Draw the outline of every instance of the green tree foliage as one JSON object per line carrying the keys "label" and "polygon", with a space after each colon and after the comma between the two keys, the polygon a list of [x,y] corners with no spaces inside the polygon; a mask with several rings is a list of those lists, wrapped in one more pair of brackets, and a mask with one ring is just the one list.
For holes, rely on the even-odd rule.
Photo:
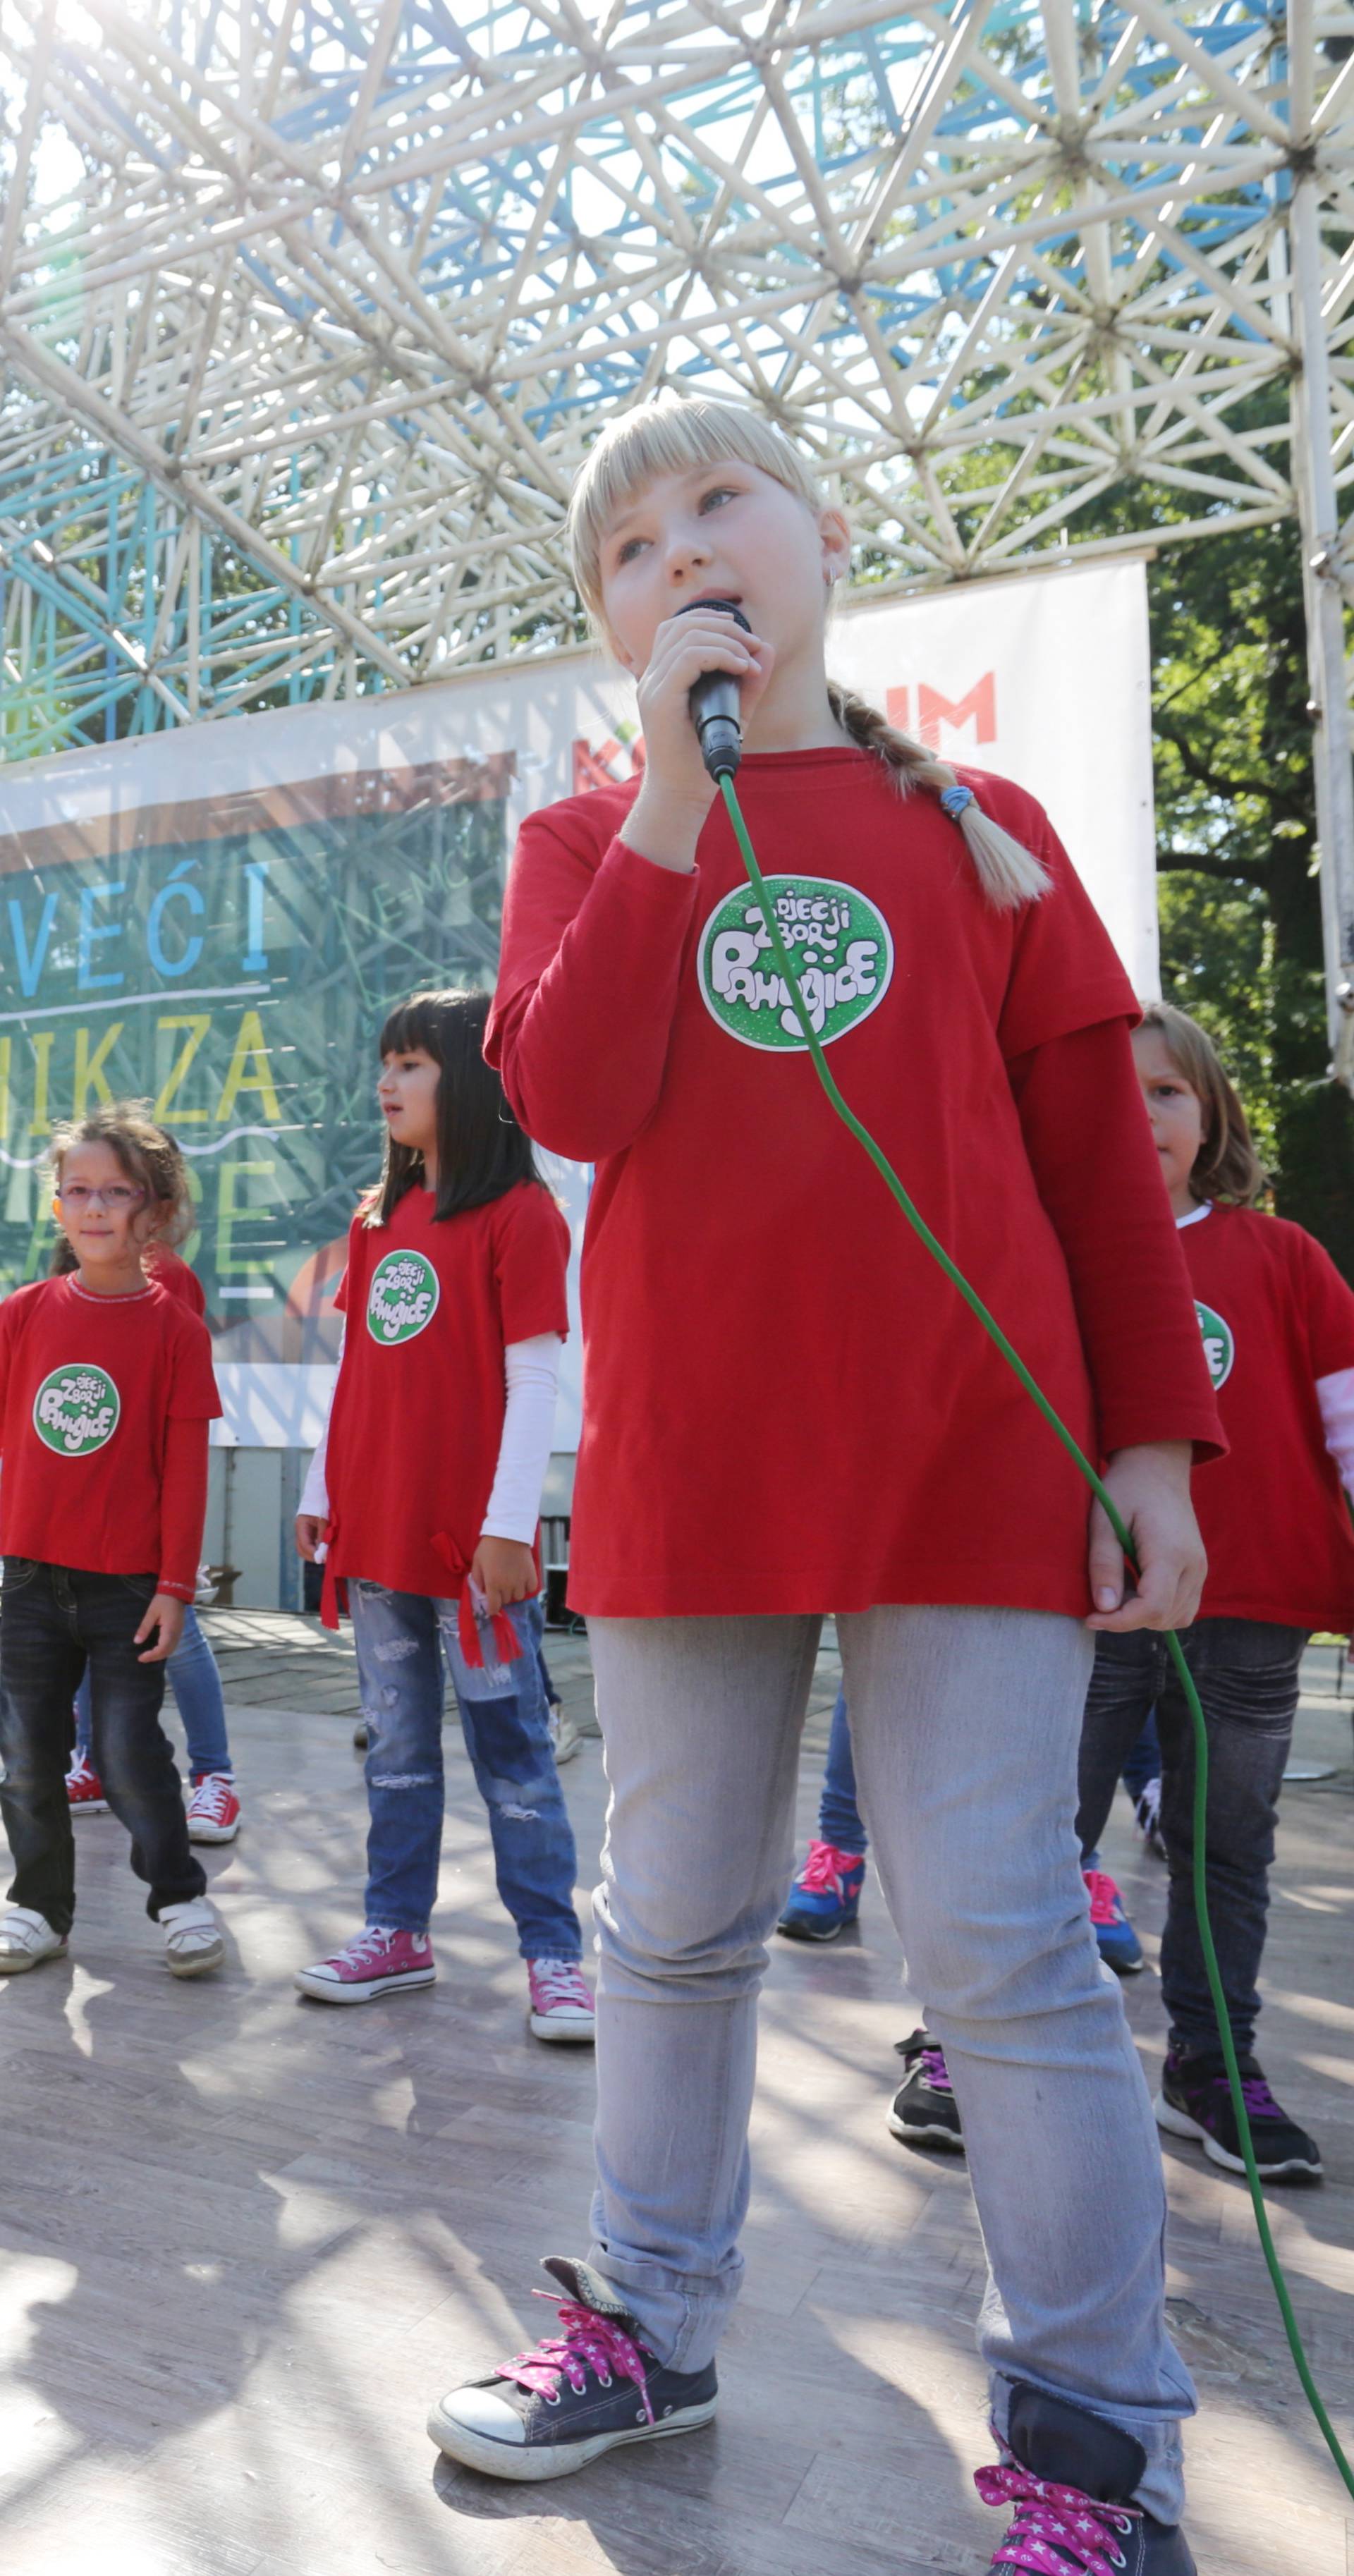
{"label": "green tree foliage", "polygon": [[1149,569],[1163,991],[1211,1029],[1238,1081],[1275,1180],[1275,1205],[1321,1238],[1348,1277],[1354,1278],[1354,1103],[1329,1079],[1300,548],[1296,524],[1288,521],[1162,551]]}

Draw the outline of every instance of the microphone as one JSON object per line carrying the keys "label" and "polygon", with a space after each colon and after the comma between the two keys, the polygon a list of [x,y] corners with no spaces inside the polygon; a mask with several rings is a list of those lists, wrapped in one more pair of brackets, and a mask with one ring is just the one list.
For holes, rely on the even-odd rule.
{"label": "microphone", "polygon": [[[702,674],[689,691],[689,709],[708,775],[715,780],[736,775],[741,757],[740,684],[733,674],[715,669]],[[751,633],[750,624],[734,601],[715,598],[689,602],[678,613],[690,613],[697,608],[712,608],[730,615],[745,633]]]}

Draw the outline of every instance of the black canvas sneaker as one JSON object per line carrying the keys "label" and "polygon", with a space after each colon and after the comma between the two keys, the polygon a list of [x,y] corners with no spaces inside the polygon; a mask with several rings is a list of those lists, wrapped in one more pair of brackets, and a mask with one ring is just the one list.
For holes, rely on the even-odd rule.
{"label": "black canvas sneaker", "polygon": [[520,2481],[540,2481],[570,2474],[613,2447],[692,2431],[712,2421],[718,2387],[714,2365],[686,2374],[662,2366],[644,2342],[642,2330],[606,2280],[583,2261],[551,2256],[542,2266],[563,2288],[558,2304],[559,2333],[500,2366],[486,2378],[454,2389],[434,2405],[427,2423],[430,2437],[448,2457],[491,2476]]}
{"label": "black canvas sneaker", "polygon": [[976,2471],[975,2483],[985,2505],[1014,2507],[1014,2517],[991,2562],[992,2576],[1014,2569],[1045,2570],[1048,2576],[1099,2576],[1108,2567],[1127,2576],[1198,2576],[1194,2560],[1180,2525],[1166,2525],[1130,2502],[1146,2473],[1146,2453],[1130,2433],[1084,2409],[1018,2382],[1011,2393],[1004,2463]]}
{"label": "black canvas sneaker", "polygon": [[905,2081],[895,2097],[888,2117],[891,2134],[908,2144],[964,2152],[960,2114],[941,2047],[921,2027],[895,2046],[908,2070]]}
{"label": "black canvas sneaker", "polygon": [[[1232,2172],[1245,2173],[1238,2125],[1221,2052],[1186,2057],[1170,2051],[1166,2059],[1161,2090],[1155,2105],[1157,2123],[1167,2133],[1197,2140],[1210,2160]],[[1297,2126],[1278,2104],[1256,2060],[1248,2055],[1238,2061],[1258,2172],[1266,2180],[1316,2180],[1322,2176],[1321,2153],[1314,2139]]]}

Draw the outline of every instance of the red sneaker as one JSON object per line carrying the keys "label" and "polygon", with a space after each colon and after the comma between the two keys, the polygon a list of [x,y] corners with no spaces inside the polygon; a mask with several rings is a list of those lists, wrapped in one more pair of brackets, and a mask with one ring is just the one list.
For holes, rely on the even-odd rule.
{"label": "red sneaker", "polygon": [[398,1929],[369,1925],[336,1954],[294,1974],[294,1984],[303,1993],[318,2000],[341,2005],[362,2003],[384,1994],[433,1983],[436,1974],[430,1938]]}
{"label": "red sneaker", "polygon": [[86,1757],[77,1751],[72,1766],[66,1777],[66,1793],[72,1815],[106,1813],[109,1809],[101,1780]]}
{"label": "red sneaker", "polygon": [[194,1779],[187,1808],[187,1823],[190,1842],[204,1844],[224,1844],[236,1838],[241,1820],[241,1805],[230,1774],[209,1773]]}
{"label": "red sneaker", "polygon": [[595,2039],[595,2015],[593,1999],[577,1961],[540,1958],[527,1961],[530,2002],[530,2027],[532,2034],[543,2041],[591,2044]]}

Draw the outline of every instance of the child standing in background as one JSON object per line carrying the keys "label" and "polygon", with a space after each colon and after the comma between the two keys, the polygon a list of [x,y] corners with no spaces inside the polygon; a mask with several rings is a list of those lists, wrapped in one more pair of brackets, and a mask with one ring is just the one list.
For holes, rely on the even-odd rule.
{"label": "child standing in background", "polygon": [[[1257,1209],[1266,1182],[1239,1099],[1206,1032],[1184,1013],[1164,1003],[1148,1009],[1132,1043],[1160,1167],[1194,1287],[1197,1313],[1229,1453],[1197,1481],[1197,1505],[1209,1564],[1200,1617],[1181,1640],[1208,1722],[1207,1903],[1260,2171],[1269,2180],[1318,2178],[1320,2149],[1277,2102],[1253,2053],[1277,1811],[1298,1700],[1300,1658],[1312,1629],[1347,1633],[1354,1618],[1354,1541],[1345,1494],[1354,1494],[1354,1295],[1320,1245],[1301,1228]],[[1162,1639],[1142,1633],[1099,1638],[1081,1740],[1079,1833],[1085,1853],[1100,1839],[1124,1758],[1154,1705],[1163,1758],[1161,1818],[1171,1880],[1160,1967],[1170,2035],[1156,2118],[1166,2132],[1199,2141],[1209,2159],[1237,2173],[1245,2170],[1201,1949],[1192,1889],[1194,1754],[1189,1712]]]}
{"label": "child standing in background", "polygon": [[[229,1745],[222,1687],[213,1649],[203,1631],[194,1601],[186,1604],[180,1642],[167,1660],[166,1671],[186,1737],[190,1785],[187,1814],[190,1841],[212,1845],[233,1841],[239,1832],[241,1809]],[[90,1682],[87,1671],[76,1697],[75,1757],[67,1777],[67,1793],[73,1816],[105,1812],[108,1803],[91,1756]],[[152,1241],[142,1263],[149,1278],[200,1318],[205,1316],[205,1294],[190,1265],[165,1244]],[[72,1250],[63,1237],[53,1260],[53,1275],[65,1275],[74,1265]],[[198,1568],[198,1598],[211,1599],[210,1587],[204,1591],[205,1568]]]}
{"label": "child standing in background", "polygon": [[160,1720],[165,1662],[178,1643],[199,1560],[206,1503],[208,1422],[220,1412],[206,1326],[143,1271],[148,1246],[182,1239],[192,1222],[183,1157],[137,1103],[100,1108],[54,1138],[55,1209],[76,1261],[72,1272],[18,1289],[0,1306],[0,1548],[4,1556],[0,1616],[0,1809],[16,1870],[0,1922],[0,1973],[24,1972],[65,1951],[74,1913],[74,1843],[65,1785],[75,1690],[88,1663],[92,1685],[93,1754],[113,1811],[132,1836],[132,1868],[149,1886],[147,1913],[161,1925],[170,1972],[192,1978],[218,1966],[225,1949],[188,1836],[178,1775]]}
{"label": "child standing in background", "polygon": [[325,1548],[326,1616],[337,1625],[338,1585],[346,1585],[362,1687],[370,1824],[364,1929],[333,1955],[297,1972],[299,1990],[322,2003],[353,2004],[430,1984],[436,1973],[428,1927],[437,1892],[445,1801],[442,1746],[444,1658],[457,1694],[467,1749],[488,1811],[499,1892],[516,1925],[527,1970],[530,2030],[542,2041],[592,2042],[594,2023],[574,1902],[576,1851],[553,1756],[538,1650],[542,1633],[535,1537],[552,1436],[559,1353],[567,1328],[568,1229],[482,1051],[489,996],[455,991],[419,994],[393,1012],[381,1033],[378,1097],[388,1130],[383,1178],[353,1220],[339,1303],[348,1321],[327,1434],[312,1463],[296,1531],[303,1557]]}

